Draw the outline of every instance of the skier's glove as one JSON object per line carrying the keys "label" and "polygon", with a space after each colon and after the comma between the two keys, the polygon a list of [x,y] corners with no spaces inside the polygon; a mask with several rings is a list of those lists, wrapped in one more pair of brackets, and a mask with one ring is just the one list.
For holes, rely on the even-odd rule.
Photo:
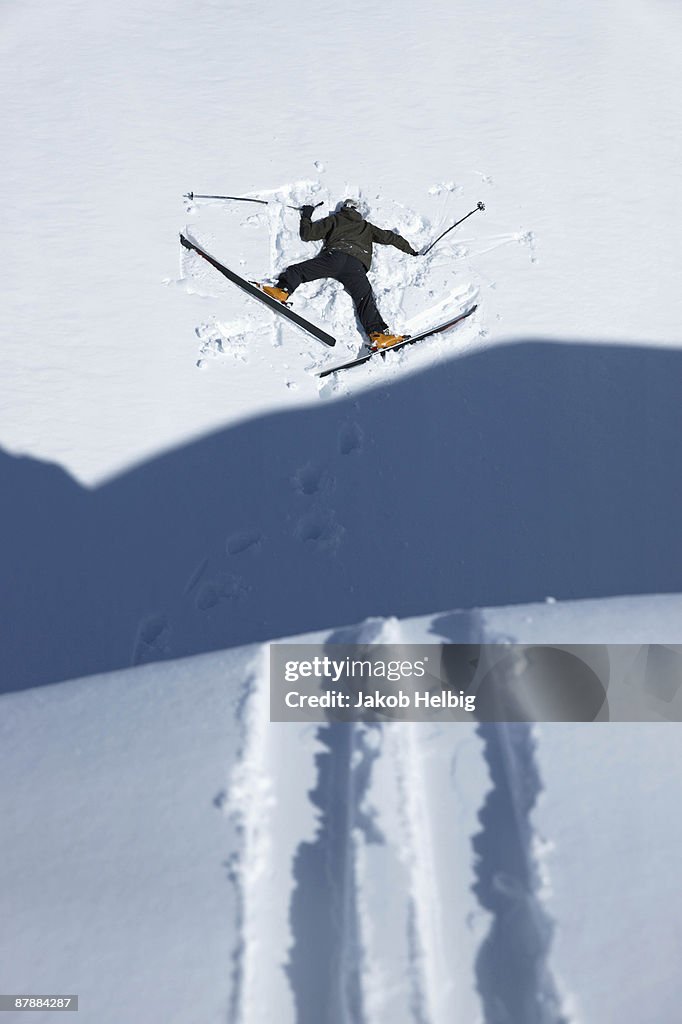
{"label": "skier's glove", "polygon": [[314,205],[306,205],[300,208],[300,213],[302,218],[311,219],[314,211]]}

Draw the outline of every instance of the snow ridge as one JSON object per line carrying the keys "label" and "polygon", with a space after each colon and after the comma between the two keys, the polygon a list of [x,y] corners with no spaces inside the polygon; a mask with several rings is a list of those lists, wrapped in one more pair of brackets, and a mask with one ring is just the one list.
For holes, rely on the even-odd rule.
{"label": "snow ridge", "polygon": [[229,876],[237,893],[237,929],[240,937],[234,951],[232,976],[233,984],[229,1019],[237,1024],[253,1020],[252,995],[259,982],[256,958],[260,937],[260,916],[258,910],[260,884],[271,857],[271,833],[270,824],[274,786],[268,771],[267,751],[269,743],[269,728],[268,687],[262,684],[267,677],[267,646],[258,650],[244,684],[236,715],[243,724],[244,743],[231,779],[226,808],[236,827],[239,843],[227,862]]}
{"label": "snow ridge", "polygon": [[[363,984],[369,969],[365,954],[356,878],[358,870],[358,847],[363,839],[369,843],[382,841],[364,801],[374,762],[379,753],[375,738],[379,727],[332,721],[317,729],[317,742],[321,747],[316,756],[317,783],[309,797],[319,813],[319,826],[313,841],[301,843],[296,854],[294,867],[295,887],[292,895],[290,913],[293,941],[286,970],[294,994],[297,1024],[319,1024],[322,1006],[325,1024],[369,1024],[365,1004]],[[336,631],[328,639],[327,644],[381,642],[382,624],[369,623],[356,629]]]}
{"label": "snow ridge", "polygon": [[483,1006],[485,1024],[571,1024],[561,1008],[561,1002],[549,965],[549,953],[552,941],[553,924],[542,904],[541,895],[543,882],[537,859],[537,844],[530,818],[542,786],[535,756],[535,746],[532,727],[526,723],[480,723],[478,730],[484,745],[484,756],[490,772],[492,787],[479,814],[482,830],[473,837],[472,844],[477,855],[475,891],[480,903],[493,915],[490,929],[479,951],[476,967],[478,987]]}
{"label": "snow ridge", "polygon": [[[466,1005],[468,982],[459,976],[454,982],[451,958],[445,953],[451,940],[449,915],[444,915],[434,828],[434,781],[448,795],[443,770],[452,751],[452,733],[444,730],[438,737],[428,723],[355,723],[331,722],[317,728],[316,781],[309,797],[319,817],[315,837],[300,844],[295,855],[293,892],[289,909],[292,941],[286,969],[296,1006],[296,1020],[302,1024],[320,1024],[320,1007],[325,1007],[324,1024],[380,1024],[388,1018],[397,1024],[448,1024],[454,1012]],[[326,645],[406,642],[395,619],[333,632]],[[466,952],[460,945],[457,954],[466,971]],[[440,830],[438,840],[450,842]],[[473,948],[469,965],[473,977]]]}

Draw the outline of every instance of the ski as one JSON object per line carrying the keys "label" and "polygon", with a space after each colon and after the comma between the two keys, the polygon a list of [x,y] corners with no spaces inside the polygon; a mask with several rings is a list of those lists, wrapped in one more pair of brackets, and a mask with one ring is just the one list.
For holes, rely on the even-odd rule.
{"label": "ski", "polygon": [[475,305],[452,319],[437,326],[408,337],[404,340],[386,349],[366,350],[361,355],[346,363],[322,371],[316,375],[322,377],[356,366],[363,364],[376,355],[384,356],[388,353],[450,329],[473,314],[479,306]]}
{"label": "ski", "polygon": [[332,336],[308,321],[281,303],[269,296],[258,287],[240,276],[219,262],[194,242],[180,234],[180,240],[183,247],[198,254],[235,285],[252,297],[257,299],[272,310],[295,324],[308,334],[330,347],[336,345],[336,339]]}

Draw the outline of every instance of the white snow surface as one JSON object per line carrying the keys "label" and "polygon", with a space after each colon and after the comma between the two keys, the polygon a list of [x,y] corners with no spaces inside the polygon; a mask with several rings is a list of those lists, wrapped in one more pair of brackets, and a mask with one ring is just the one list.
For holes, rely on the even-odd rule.
{"label": "white snow surface", "polygon": [[680,982],[678,968],[682,898],[676,877],[678,868],[679,810],[682,793],[680,778],[680,725],[630,723],[596,724],[593,728],[555,723],[538,728],[538,761],[544,789],[535,818],[548,884],[544,900],[557,927],[551,959],[565,996],[570,1021],[576,1024],[597,1020],[633,1021],[658,1020],[673,1023],[679,1014]]}
{"label": "white snow surface", "polygon": [[[187,191],[295,199],[337,199],[348,192],[366,197],[375,220],[424,243],[482,199],[488,206],[445,240],[422,271],[429,284],[410,294],[416,264],[393,250],[377,261],[375,278],[387,312],[401,326],[474,285],[482,306],[475,325],[401,359],[400,375],[471,345],[489,348],[532,337],[573,342],[679,346],[682,311],[676,259],[682,209],[677,81],[682,18],[678,6],[665,0],[559,6],[531,0],[523,4],[429,1],[418,12],[380,0],[361,7],[298,1],[279,10],[206,0],[188,6],[172,0],[86,5],[80,0],[9,0],[3,6],[0,72],[6,97],[2,189],[5,200],[1,372],[5,386],[0,432],[6,450],[57,463],[88,487],[211,430],[272,410],[319,403],[318,384],[309,372],[325,353],[206,272],[198,289],[195,263],[182,259],[177,233],[188,224],[217,257],[260,278],[302,253],[292,211],[216,203],[187,210],[181,196]],[[346,301],[327,285],[301,295],[300,306],[316,316],[338,306],[333,326],[345,325],[338,353],[358,342]],[[367,369],[346,386],[359,388],[374,372]]]}
{"label": "white snow surface", "polygon": [[[0,79],[4,88],[0,466],[3,499],[0,674],[0,992],[79,992],[85,1023],[318,1024],[321,992],[332,1024],[494,1024],[480,990],[492,917],[479,901],[472,839],[482,832],[493,883],[504,889],[507,838],[478,817],[502,788],[491,776],[495,743],[508,750],[509,801],[536,775],[543,792],[520,831],[543,878],[542,898],[519,902],[519,914],[556,928],[546,961],[565,1021],[677,1024],[679,1003],[679,725],[545,725],[527,734],[481,736],[472,726],[409,725],[327,730],[268,723],[267,640],[284,636],[406,641],[669,644],[680,638],[681,308],[677,254],[682,225],[678,96],[682,11],[669,0],[549,3],[304,4],[266,8],[214,0],[99,3],[6,0],[0,13]],[[331,352],[244,296],[177,241],[184,230],[234,270],[260,280],[317,251],[299,240],[293,204],[322,200],[321,216],[346,194],[365,199],[372,220],[422,247],[482,199],[487,205],[418,262],[393,249],[377,252],[371,279],[389,324],[412,332],[476,301],[480,309],[461,329],[320,383],[314,373],[355,353],[361,341],[348,299],[333,282],[302,286],[293,307],[339,337]],[[188,190],[265,198],[269,206],[182,199]]]}
{"label": "white snow surface", "polygon": [[[481,832],[480,813],[491,785],[479,735],[473,725],[425,723],[323,727],[269,723],[268,646],[253,646],[0,696],[0,817],[5,827],[0,867],[0,991],[78,992],[81,1019],[88,1024],[141,1020],[149,1023],[318,1021],[320,993],[334,1023],[483,1021],[475,966],[491,921],[472,890],[475,878],[472,836]],[[531,820],[533,855],[542,869],[541,903],[556,927],[548,959],[570,1022],[600,1019],[639,1024],[651,1008],[657,1020],[673,1023],[679,998],[676,933],[682,907],[675,878],[680,792],[680,725],[548,725],[534,727],[541,795]],[[540,606],[455,612],[416,621],[374,620],[348,630],[297,638],[303,641],[407,643],[443,640],[556,642],[566,625],[583,626],[589,639],[594,604]],[[599,602],[613,644],[675,630],[682,607],[682,596],[657,600],[657,622],[646,624],[652,601]],[[510,759],[511,786],[524,785],[524,765]]]}
{"label": "white snow surface", "polygon": [[[0,593],[0,615],[7,628],[0,669],[12,688],[111,671],[159,657],[176,658],[358,621],[370,615],[414,617],[435,609],[677,592],[682,570],[676,509],[682,502],[680,300],[675,257],[680,230],[680,139],[675,88],[681,13],[666,1],[592,5],[428,3],[418,11],[377,1],[363,7],[297,3],[269,12],[216,0],[96,4],[9,0],[4,6],[0,70],[7,98],[1,185],[6,198],[0,360],[0,470],[7,524],[0,534],[0,557],[8,584]],[[414,330],[478,301],[478,312],[455,330],[323,381],[314,372],[357,351],[361,341],[349,299],[334,281],[302,285],[293,306],[339,336],[330,351],[239,290],[178,242],[183,229],[235,270],[260,280],[318,249],[299,240],[297,214],[285,205],[321,200],[323,215],[346,193],[363,197],[376,224],[400,230],[420,248],[482,199],[487,205],[421,259],[379,246],[371,275],[384,315],[396,329]],[[189,191],[265,198],[270,205],[182,199]]]}

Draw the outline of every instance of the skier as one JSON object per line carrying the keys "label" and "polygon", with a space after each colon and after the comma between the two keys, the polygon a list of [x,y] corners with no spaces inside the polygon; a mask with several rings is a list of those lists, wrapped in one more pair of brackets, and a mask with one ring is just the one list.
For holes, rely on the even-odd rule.
{"label": "skier", "polygon": [[388,348],[403,340],[405,336],[391,334],[378,309],[367,274],[371,266],[373,243],[391,245],[413,256],[419,255],[405,239],[394,231],[377,228],[363,217],[363,206],[358,199],[344,199],[337,212],[318,221],[312,222],[313,206],[305,206],[301,208],[300,236],[303,241],[324,241],[324,248],[315,258],[290,266],[279,275],[276,285],[259,285],[264,292],[285,304],[297,287],[302,283],[325,278],[332,278],[340,282],[352,298],[358,316],[370,340],[372,350]]}

